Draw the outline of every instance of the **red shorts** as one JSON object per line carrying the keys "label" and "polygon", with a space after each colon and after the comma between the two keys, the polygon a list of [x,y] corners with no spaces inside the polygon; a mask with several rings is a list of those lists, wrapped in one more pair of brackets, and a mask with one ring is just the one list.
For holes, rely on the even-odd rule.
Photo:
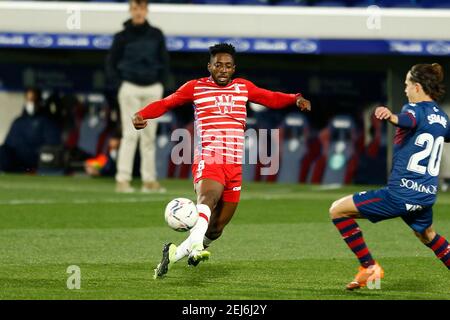
{"label": "red shorts", "polygon": [[192,174],[194,178],[194,184],[204,179],[210,179],[221,183],[224,187],[224,189],[221,200],[225,202],[239,202],[242,182],[242,164],[209,164],[202,160],[198,163],[194,163],[192,166]]}

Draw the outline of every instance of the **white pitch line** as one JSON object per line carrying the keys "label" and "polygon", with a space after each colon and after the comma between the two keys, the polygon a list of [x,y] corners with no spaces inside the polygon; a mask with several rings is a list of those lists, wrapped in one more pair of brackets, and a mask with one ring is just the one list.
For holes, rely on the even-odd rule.
{"label": "white pitch line", "polygon": [[107,198],[103,199],[94,199],[90,200],[84,199],[75,199],[64,201],[65,200],[43,199],[30,199],[26,200],[20,199],[4,200],[0,200],[0,205],[37,205],[60,204],[87,204],[110,203],[136,203],[155,202],[159,202],[166,201],[168,198],[126,198],[122,199],[114,198]]}
{"label": "white pitch line", "polygon": [[[0,205],[42,205],[65,204],[87,204],[110,203],[139,203],[162,202],[168,202],[173,195],[171,194],[166,194],[162,195],[153,195],[146,197],[141,197],[123,198],[119,197],[113,198],[79,199],[16,199],[0,200]],[[325,194],[320,192],[313,193],[309,192],[302,193],[280,194],[260,194],[251,192],[247,193],[244,191],[241,196],[241,200],[259,200],[263,201],[282,200],[303,200],[329,202],[343,195],[340,194],[329,193]],[[445,205],[450,204],[450,200],[440,198],[436,204]],[[195,201],[195,195],[189,195],[188,197]]]}
{"label": "white pitch line", "polygon": [[[85,186],[83,187],[78,187],[72,186],[68,187],[67,185],[44,185],[46,186],[41,185],[23,184],[16,184],[12,185],[0,184],[0,189],[13,190],[29,190],[48,191],[52,192],[57,191],[61,193],[67,193],[65,192],[76,193],[94,193],[113,194],[117,193],[114,190],[114,186],[106,187],[102,189],[96,188],[90,188]],[[163,194],[168,195],[175,195],[180,193],[185,192],[185,189],[171,189],[170,191]],[[158,193],[150,194],[148,195],[153,195]],[[136,193],[140,193],[137,190]]]}

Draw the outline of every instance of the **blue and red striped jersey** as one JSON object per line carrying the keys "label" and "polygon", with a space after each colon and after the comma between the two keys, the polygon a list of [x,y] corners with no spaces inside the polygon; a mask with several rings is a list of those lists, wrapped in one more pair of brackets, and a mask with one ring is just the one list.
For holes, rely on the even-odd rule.
{"label": "blue and red striped jersey", "polygon": [[[450,138],[449,119],[448,115],[433,101],[406,104],[402,109],[402,113],[398,115],[402,120],[397,129],[394,141],[394,150],[392,168],[388,184],[389,191],[396,197],[406,200],[410,203],[425,206],[432,205],[436,200],[436,196],[438,189],[438,178],[444,142]],[[409,125],[405,127],[399,127],[403,123],[408,123]]]}

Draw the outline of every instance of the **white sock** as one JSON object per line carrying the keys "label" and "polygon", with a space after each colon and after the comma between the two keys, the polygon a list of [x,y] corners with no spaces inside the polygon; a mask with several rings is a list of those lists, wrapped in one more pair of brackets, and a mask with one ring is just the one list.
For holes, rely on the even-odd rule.
{"label": "white sock", "polygon": [[191,245],[190,236],[180,244],[177,248],[175,255],[174,262],[176,262],[178,261],[189,254],[190,252]]}
{"label": "white sock", "polygon": [[209,220],[211,215],[211,211],[209,207],[208,206],[203,204],[198,204],[197,207],[199,213],[199,217],[197,222],[196,224],[192,229],[192,231],[189,237],[191,240],[191,248],[193,245],[197,245],[202,248],[203,248],[203,240],[206,232],[208,228]]}
{"label": "white sock", "polygon": [[[181,259],[186,256],[191,252],[191,248],[194,243],[204,243],[201,241],[205,238],[207,239],[204,235],[207,230],[210,216],[211,212],[208,206],[200,204],[197,207],[198,212],[202,214],[199,218],[195,226],[190,230],[190,234],[188,238],[181,243],[177,248],[175,255],[175,263]],[[210,243],[212,241],[208,239]]]}

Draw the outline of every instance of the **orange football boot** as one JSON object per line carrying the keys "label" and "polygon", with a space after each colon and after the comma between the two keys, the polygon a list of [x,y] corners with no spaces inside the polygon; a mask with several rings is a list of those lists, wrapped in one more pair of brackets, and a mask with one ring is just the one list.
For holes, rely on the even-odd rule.
{"label": "orange football boot", "polygon": [[366,286],[368,281],[375,281],[375,280],[384,278],[384,271],[380,265],[376,262],[375,261],[375,265],[370,266],[366,268],[365,268],[361,266],[359,267],[359,271],[356,275],[353,281],[348,284],[347,283],[346,289],[348,290],[352,290],[361,288],[365,286]]}

